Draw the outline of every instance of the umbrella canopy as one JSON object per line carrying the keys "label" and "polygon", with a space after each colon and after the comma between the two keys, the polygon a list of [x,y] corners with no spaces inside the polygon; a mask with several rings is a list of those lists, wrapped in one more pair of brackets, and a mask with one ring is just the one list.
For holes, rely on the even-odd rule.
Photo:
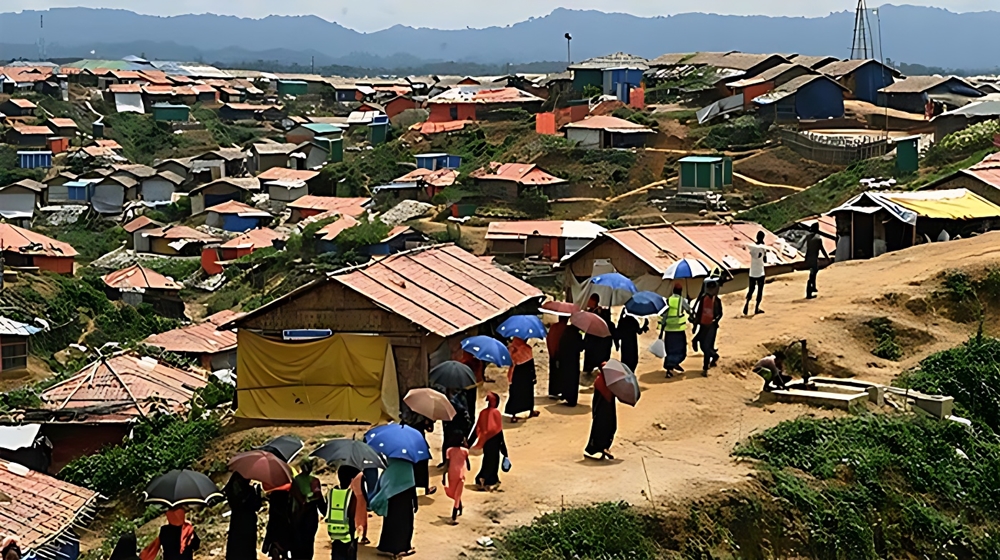
{"label": "umbrella canopy", "polygon": [[311,457],[317,457],[333,465],[341,466],[345,465],[362,470],[369,468],[385,468],[386,464],[381,456],[368,444],[363,441],[348,439],[335,439],[327,442],[311,453]]}
{"label": "umbrella canopy", "polygon": [[265,490],[273,489],[290,483],[294,475],[287,463],[270,452],[261,450],[252,450],[235,456],[229,461],[228,470],[241,474],[244,478],[261,482]]}
{"label": "umbrella canopy", "polygon": [[284,435],[273,439],[267,443],[255,449],[269,452],[286,463],[291,463],[304,447],[302,440],[294,436]]}
{"label": "umbrella canopy", "polygon": [[666,307],[666,300],[660,295],[654,292],[639,292],[633,296],[625,305],[626,311],[633,315],[641,317],[657,315]]}
{"label": "umbrella canopy", "polygon": [[531,315],[519,315],[508,318],[497,330],[498,334],[506,338],[519,338],[524,340],[528,340],[533,338],[544,339],[546,335],[546,331],[542,322],[537,316]]}
{"label": "umbrella canopy", "polygon": [[668,267],[663,277],[665,279],[671,280],[697,278],[708,276],[711,271],[706,265],[699,260],[691,258],[684,258]]}
{"label": "umbrella canopy", "polygon": [[601,304],[605,306],[618,306],[623,305],[634,294],[638,291],[633,282],[626,277],[618,273],[610,273],[591,278],[588,282],[586,290],[586,297],[588,298],[595,294],[599,295],[601,300]]}
{"label": "umbrella canopy", "polygon": [[570,324],[587,334],[602,338],[606,338],[611,336],[610,330],[606,322],[599,316],[595,314],[587,312],[579,312],[572,315],[570,319]]}
{"label": "umbrella canopy", "polygon": [[638,382],[634,373],[630,368],[619,361],[612,359],[605,364],[602,369],[608,389],[622,402],[634,407],[640,398],[641,392]]}
{"label": "umbrella canopy", "polygon": [[147,486],[144,492],[144,501],[148,503],[156,503],[171,508],[183,505],[207,505],[210,500],[224,497],[211,479],[204,474],[189,470],[173,470],[156,478]]}
{"label": "umbrella canopy", "polygon": [[576,304],[569,302],[549,301],[542,304],[543,305],[539,308],[539,312],[553,315],[569,317],[574,313],[582,311]]}
{"label": "umbrella canopy", "polygon": [[424,416],[433,421],[450,421],[455,416],[456,412],[453,406],[445,395],[432,389],[426,388],[420,388],[416,389],[411,389],[404,398],[404,402],[415,412]]}
{"label": "umbrella canopy", "polygon": [[475,336],[462,341],[461,345],[462,349],[476,357],[477,359],[503,367],[511,366],[513,362],[508,350],[504,344],[498,340],[488,336]]}
{"label": "umbrella canopy", "polygon": [[388,458],[399,459],[415,463],[431,458],[430,451],[422,433],[411,427],[398,424],[389,424],[371,429],[365,435],[365,441],[375,450]]}
{"label": "umbrella canopy", "polygon": [[439,385],[449,389],[464,389],[476,385],[477,383],[474,373],[470,367],[460,362],[454,361],[446,361],[432,368],[429,375],[429,380],[432,385]]}

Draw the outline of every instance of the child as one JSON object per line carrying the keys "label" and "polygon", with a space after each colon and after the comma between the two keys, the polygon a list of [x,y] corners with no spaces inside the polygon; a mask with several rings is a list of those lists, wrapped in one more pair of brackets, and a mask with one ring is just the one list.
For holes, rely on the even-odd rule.
{"label": "child", "polygon": [[463,440],[460,446],[449,448],[446,455],[445,467],[442,479],[442,484],[445,488],[446,495],[454,500],[453,511],[451,519],[451,525],[457,525],[457,517],[463,514],[462,495],[467,471],[471,469],[468,457],[469,453],[467,440]]}
{"label": "child", "polygon": [[786,384],[793,378],[785,375],[783,369],[785,357],[784,352],[779,350],[773,354],[762,359],[754,366],[753,371],[762,377],[765,381],[762,391],[769,392],[775,387],[783,390],[788,388]]}

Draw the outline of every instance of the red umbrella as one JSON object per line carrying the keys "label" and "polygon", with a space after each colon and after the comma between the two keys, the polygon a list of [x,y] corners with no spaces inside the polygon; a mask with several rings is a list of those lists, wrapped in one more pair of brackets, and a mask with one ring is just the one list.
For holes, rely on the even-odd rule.
{"label": "red umbrella", "polygon": [[261,482],[266,490],[273,489],[291,483],[293,475],[289,465],[271,453],[260,450],[255,450],[236,455],[229,462],[228,466],[230,471],[237,472],[247,479]]}
{"label": "red umbrella", "polygon": [[641,394],[640,388],[634,373],[630,368],[619,361],[612,359],[607,362],[602,368],[606,386],[621,402],[634,407],[639,399]]}
{"label": "red umbrella", "polygon": [[542,313],[546,313],[561,316],[568,316],[581,311],[578,306],[570,302],[548,301],[543,304],[539,309]]}
{"label": "red umbrella", "polygon": [[576,312],[571,315],[570,324],[587,334],[603,338],[611,337],[611,333],[607,324],[603,319],[594,313],[586,312]]}

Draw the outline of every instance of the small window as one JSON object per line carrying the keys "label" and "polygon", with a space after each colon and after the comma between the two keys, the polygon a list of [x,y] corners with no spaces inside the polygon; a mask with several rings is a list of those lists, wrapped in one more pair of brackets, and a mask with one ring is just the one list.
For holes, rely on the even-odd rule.
{"label": "small window", "polygon": [[458,120],[459,117],[458,108],[457,106],[454,106],[450,107],[450,118],[453,120]]}
{"label": "small window", "polygon": [[0,368],[4,371],[21,369],[25,369],[27,365],[28,347],[27,342],[16,342],[18,343],[4,344],[0,348]]}

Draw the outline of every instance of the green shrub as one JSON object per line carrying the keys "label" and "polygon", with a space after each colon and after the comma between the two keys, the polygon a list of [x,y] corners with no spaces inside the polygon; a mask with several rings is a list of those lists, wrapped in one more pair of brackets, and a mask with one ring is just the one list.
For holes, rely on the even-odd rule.
{"label": "green shrub", "polygon": [[108,222],[98,221],[91,223],[80,222],[64,226],[44,228],[39,228],[39,230],[62,242],[68,243],[76,249],[79,254],[78,259],[85,262],[89,262],[121,247],[130,235],[119,226]]}
{"label": "green shrub", "polygon": [[18,167],[17,148],[13,146],[0,145],[0,186],[4,186],[25,179],[29,179],[40,181],[44,178],[45,171],[41,169],[22,169]]}
{"label": "green shrub", "polygon": [[191,276],[200,269],[201,264],[199,259],[191,258],[160,258],[153,260],[144,262],[143,266],[173,279],[178,282],[182,282]]}
{"label": "green shrub", "polygon": [[152,335],[171,330],[180,326],[179,321],[163,317],[148,304],[140,304],[137,308],[123,303],[114,304],[105,312],[94,318],[95,329],[86,335],[85,342],[92,347],[99,347],[108,342],[117,342],[124,346],[130,346]]}
{"label": "green shrub", "polygon": [[544,515],[536,519],[529,525],[512,530],[501,540],[499,548],[500,557],[507,560],[551,560],[574,559],[611,560],[651,560],[657,557],[657,548],[651,537],[652,525],[651,521],[635,512],[626,503],[602,503],[593,506],[574,509]]}
{"label": "green shrub", "polygon": [[95,454],[78,458],[62,469],[57,476],[63,480],[95,490],[108,497],[113,497],[124,491],[137,492],[154,478],[171,470],[188,468],[203,456],[209,442],[220,434],[221,425],[216,418],[186,420],[176,415],[161,415],[141,420],[135,425],[131,439],[116,445],[107,447]]}
{"label": "green shrub", "polygon": [[336,238],[335,242],[339,250],[347,252],[356,250],[381,243],[392,229],[378,218],[370,219],[365,215],[360,219],[358,224],[341,232]]}
{"label": "green shrub", "polygon": [[871,329],[876,342],[876,347],[872,350],[872,354],[878,357],[889,360],[897,361],[901,358],[903,353],[901,348],[896,339],[896,333],[891,321],[884,317],[870,320],[864,324]]}
{"label": "green shrub", "polygon": [[1000,133],[1000,119],[978,123],[948,135],[931,147],[924,156],[925,164],[933,166],[943,165],[963,158],[978,151],[992,148],[994,137]]}
{"label": "green shrub", "polygon": [[538,189],[528,189],[521,193],[515,201],[513,206],[518,211],[522,213],[529,218],[536,219],[543,218],[549,215],[549,204],[548,197]]}
{"label": "green shrub", "polygon": [[149,165],[158,155],[166,152],[179,145],[178,137],[172,133],[169,126],[154,121],[151,116],[132,113],[114,113],[107,116],[104,122],[109,127],[108,134],[122,146],[125,157],[134,162]]}
{"label": "green shrub", "polygon": [[148,210],[145,215],[152,220],[163,223],[171,223],[183,220],[191,215],[191,201],[189,196],[182,196],[177,201],[166,205],[157,207],[155,210]]}
{"label": "green shrub", "polygon": [[710,127],[708,133],[702,141],[705,146],[718,150],[724,150],[736,147],[750,146],[762,143],[766,138],[766,132],[753,115],[744,115],[731,121]]}
{"label": "green shrub", "polygon": [[195,107],[192,111],[192,116],[206,127],[211,133],[214,141],[221,146],[229,147],[234,145],[241,146],[264,136],[264,129],[239,126],[227,124],[222,122],[215,111],[199,107]]}

